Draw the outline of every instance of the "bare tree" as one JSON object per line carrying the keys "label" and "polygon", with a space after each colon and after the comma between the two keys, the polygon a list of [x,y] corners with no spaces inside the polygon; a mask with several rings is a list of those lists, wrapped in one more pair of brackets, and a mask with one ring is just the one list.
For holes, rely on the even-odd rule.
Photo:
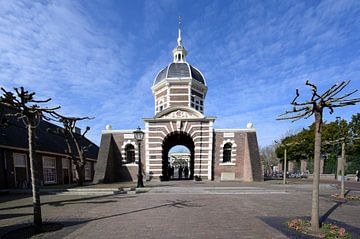
{"label": "bare tree", "polygon": [[56,119],[63,124],[63,128],[58,128],[56,132],[50,132],[59,135],[63,137],[67,146],[67,153],[69,157],[75,165],[78,177],[77,182],[78,186],[82,186],[85,180],[85,172],[84,168],[86,163],[86,158],[85,154],[92,145],[93,144],[89,144],[85,145],[82,142],[85,138],[86,133],[90,130],[90,127],[86,127],[85,131],[81,134],[76,132],[76,122],[87,119],[93,119],[89,117],[66,117],[56,113],[51,115]]}
{"label": "bare tree", "polygon": [[343,106],[354,105],[358,102],[360,102],[360,98],[346,99],[358,90],[355,90],[339,97],[335,96],[340,93],[349,83],[351,81],[344,81],[339,84],[335,84],[323,93],[320,95],[316,86],[306,81],[306,85],[311,87],[312,91],[312,96],[310,100],[299,103],[297,100],[300,95],[298,89],[296,89],[296,95],[291,104],[293,108],[281,115],[277,120],[290,120],[295,121],[303,118],[307,119],[313,115],[315,116],[315,135],[314,158],[314,169],[313,178],[312,199],[311,226],[312,231],[317,234],[319,231],[319,191],[320,169],[321,134],[322,133],[323,113],[324,108],[328,108],[331,115],[334,111],[334,108],[345,107]]}
{"label": "bare tree", "polygon": [[15,94],[11,92],[7,91],[3,88],[1,88],[3,94],[0,98],[0,105],[7,107],[11,112],[5,115],[8,117],[14,117],[23,122],[26,127],[28,131],[28,141],[30,164],[31,174],[32,192],[33,198],[34,220],[34,225],[36,229],[40,231],[42,228],[42,221],[41,208],[39,188],[40,183],[39,178],[39,171],[38,173],[39,166],[37,160],[35,156],[35,143],[34,136],[36,128],[40,123],[45,113],[51,114],[55,113],[55,110],[59,109],[61,106],[50,108],[37,105],[43,103],[47,103],[52,99],[50,98],[43,100],[34,100],[35,92],[30,93],[27,91],[25,91],[23,87],[19,88],[14,88]]}
{"label": "bare tree", "polygon": [[278,158],[276,157],[275,148],[275,144],[264,147],[263,146],[260,150],[260,157],[263,162],[264,168],[266,174],[271,174],[272,172],[272,166],[277,165],[279,162]]}

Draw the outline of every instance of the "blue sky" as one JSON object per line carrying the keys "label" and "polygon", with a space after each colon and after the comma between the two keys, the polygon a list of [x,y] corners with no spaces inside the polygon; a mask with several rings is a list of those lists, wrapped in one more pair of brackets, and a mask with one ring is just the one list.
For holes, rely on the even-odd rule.
{"label": "blue sky", "polygon": [[[96,119],[80,124],[92,126],[88,137],[99,144],[102,129],[109,123],[116,129],[131,129],[143,124],[142,118],[153,116],[153,98],[150,88],[157,72],[172,60],[171,50],[176,46],[178,15],[183,17],[183,44],[188,51],[187,61],[199,69],[204,74],[209,88],[205,104],[205,115],[217,117],[215,128],[245,128],[248,121],[252,122],[257,130],[260,145],[265,146],[289,132],[293,132],[309,125],[313,119],[303,120],[293,123],[274,119],[289,108],[297,87],[306,99],[310,92],[303,84],[309,79],[323,90],[335,83],[344,80],[352,80],[348,89],[360,89],[360,0],[310,1],[232,1],[228,0],[168,1],[84,1],[20,1],[0,0],[0,85],[6,88],[23,86],[37,93],[39,97],[52,97],[52,105],[62,105],[61,113],[74,116],[94,116]],[[337,110],[333,115],[325,114],[325,120],[333,120],[337,115],[349,119],[352,114],[360,112],[360,105]]]}

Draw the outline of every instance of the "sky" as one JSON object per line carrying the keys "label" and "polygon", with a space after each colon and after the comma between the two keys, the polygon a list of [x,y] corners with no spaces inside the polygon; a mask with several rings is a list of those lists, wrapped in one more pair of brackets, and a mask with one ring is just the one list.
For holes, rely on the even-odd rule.
{"label": "sky", "polygon": [[[172,61],[172,50],[176,45],[179,14],[182,19],[182,35],[183,45],[188,51],[187,62],[199,69],[205,77],[208,88],[205,104],[205,116],[217,116],[214,128],[246,128],[247,122],[252,122],[257,131],[258,140],[261,148],[291,132],[295,132],[311,124],[314,118],[295,122],[275,120],[280,114],[291,108],[290,103],[295,95],[296,87],[300,90],[301,100],[307,100],[312,92],[305,85],[306,80],[316,84],[321,92],[338,82],[345,80],[351,81],[344,93],[360,88],[360,0],[298,1],[241,1],[219,0],[177,1],[173,0],[71,1],[0,0],[0,86],[10,89],[23,86],[30,91],[34,91],[39,98],[53,98],[48,106],[61,106],[60,113],[70,116],[92,116],[96,119],[79,123],[81,127],[91,126],[88,136],[94,143],[100,144],[101,132],[108,123],[115,129],[134,129],[138,126],[144,127],[142,118],[154,117],[154,104],[151,87],[157,73]],[[337,109],[334,114],[324,113],[324,119],[331,122],[337,115],[349,120],[352,114],[360,112],[360,105]],[[353,97],[360,97],[359,91]]]}

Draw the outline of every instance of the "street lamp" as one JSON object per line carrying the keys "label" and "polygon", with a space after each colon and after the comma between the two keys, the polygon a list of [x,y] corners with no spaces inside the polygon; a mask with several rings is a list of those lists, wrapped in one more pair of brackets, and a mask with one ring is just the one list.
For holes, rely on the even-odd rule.
{"label": "street lamp", "polygon": [[138,144],[138,158],[139,156],[138,163],[138,167],[137,184],[137,188],[142,187],[144,187],[143,182],[142,168],[141,161],[141,153],[140,149],[141,145],[141,141],[142,141],[144,137],[144,132],[140,130],[142,129],[139,126],[136,131],[132,132],[134,133],[134,136]]}

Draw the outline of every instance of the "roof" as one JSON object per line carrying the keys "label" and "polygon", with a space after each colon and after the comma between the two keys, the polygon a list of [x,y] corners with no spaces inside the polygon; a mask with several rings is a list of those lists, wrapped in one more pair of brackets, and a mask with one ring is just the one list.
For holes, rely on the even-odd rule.
{"label": "roof", "polygon": [[[49,133],[48,134],[48,129],[55,131],[56,129],[61,127],[46,121],[42,120],[39,125],[35,130],[35,136],[36,150],[43,151],[60,154],[66,154],[67,146],[63,137]],[[8,127],[0,127],[0,145],[25,149],[28,150],[28,135],[27,130],[21,120],[19,121],[14,118],[10,118],[10,123]],[[86,138],[80,141],[80,145],[86,146],[92,143],[92,145],[85,154],[86,158],[97,159],[99,147],[88,139]],[[2,110],[0,109],[0,115]]]}
{"label": "roof", "polygon": [[162,81],[166,79],[171,79],[188,78],[192,78],[197,81],[205,85],[205,81],[203,76],[200,71],[186,62],[182,62],[182,63],[178,62],[174,62],[172,63],[171,63],[163,69],[158,73],[155,79],[154,84],[155,85]]}

